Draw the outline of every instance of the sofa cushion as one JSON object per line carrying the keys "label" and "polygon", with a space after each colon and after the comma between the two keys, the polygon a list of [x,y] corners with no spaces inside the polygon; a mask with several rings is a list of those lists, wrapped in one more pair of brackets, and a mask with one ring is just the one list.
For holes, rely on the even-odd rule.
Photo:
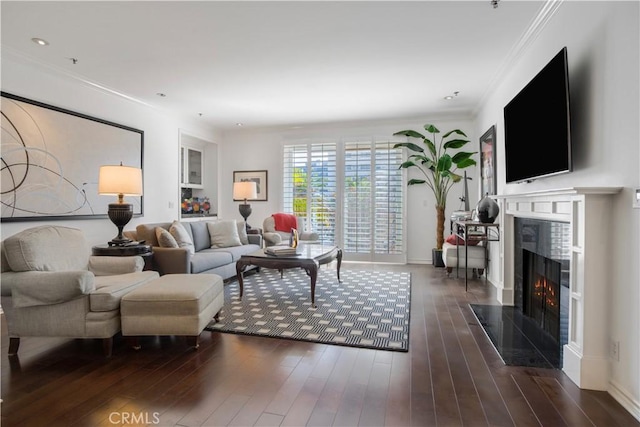
{"label": "sofa cushion", "polygon": [[235,220],[231,220],[227,221],[207,222],[207,226],[209,230],[211,248],[223,248],[243,245],[242,244],[238,232],[237,225]]}
{"label": "sofa cushion", "polygon": [[154,271],[144,271],[132,273],[110,276],[96,276],[94,280],[95,289],[89,296],[91,311],[109,311],[119,309],[121,298],[129,292],[159,277],[158,273]]}
{"label": "sofa cushion", "polygon": [[259,250],[260,246],[252,244],[243,245],[232,247],[211,249],[212,253],[213,251],[221,253],[228,253],[232,257],[232,261],[235,262],[243,255],[246,255]]}
{"label": "sofa cushion", "polygon": [[249,243],[246,227],[246,223],[243,221],[238,221],[237,224],[238,234],[242,245],[250,244]]}
{"label": "sofa cushion", "polygon": [[185,248],[193,254],[195,252],[195,248],[191,236],[187,231],[184,225],[178,221],[174,221],[169,229],[169,231],[176,241],[179,247]]}
{"label": "sofa cushion", "polygon": [[145,241],[145,243],[154,246],[159,246],[159,242],[157,240],[155,228],[159,227],[163,228],[168,231],[172,223],[170,222],[163,222],[165,223],[160,223],[140,224],[136,226],[136,240],[141,241]]}
{"label": "sofa cushion", "polygon": [[205,249],[194,254],[191,258],[191,273],[195,274],[225,265],[229,264],[233,262],[233,256],[228,252],[220,252],[210,249]]}
{"label": "sofa cushion", "polygon": [[197,221],[189,223],[191,230],[196,253],[197,252],[211,247],[209,232],[207,225],[208,221]]}
{"label": "sofa cushion", "polygon": [[169,231],[161,227],[155,227],[155,233],[159,246],[163,247],[174,248],[178,248],[179,246],[175,238],[171,235]]}
{"label": "sofa cushion", "polygon": [[7,262],[12,270],[17,272],[24,271],[60,271],[87,270],[88,259],[90,252],[82,231],[74,228],[45,225],[24,230],[6,239],[3,244]]}

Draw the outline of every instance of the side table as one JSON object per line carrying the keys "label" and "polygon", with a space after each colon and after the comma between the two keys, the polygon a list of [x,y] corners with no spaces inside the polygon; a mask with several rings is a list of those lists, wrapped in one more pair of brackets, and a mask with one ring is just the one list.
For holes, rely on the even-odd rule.
{"label": "side table", "polygon": [[141,256],[145,263],[144,270],[152,270],[152,256],[153,254],[151,245],[142,244],[127,246],[111,246],[107,244],[100,245],[92,246],[92,255],[97,256]]}
{"label": "side table", "polygon": [[[454,223],[454,233],[457,237],[456,242],[456,256],[459,261],[460,257],[459,250],[461,238],[464,242],[465,258],[465,291],[468,291],[468,242],[472,239],[479,241],[486,242],[484,245],[485,255],[485,280],[488,273],[488,261],[487,257],[488,247],[487,243],[500,240],[500,228],[499,224],[493,223],[485,223],[474,221],[456,220]],[[460,262],[458,261],[456,265],[456,276],[458,274]]]}

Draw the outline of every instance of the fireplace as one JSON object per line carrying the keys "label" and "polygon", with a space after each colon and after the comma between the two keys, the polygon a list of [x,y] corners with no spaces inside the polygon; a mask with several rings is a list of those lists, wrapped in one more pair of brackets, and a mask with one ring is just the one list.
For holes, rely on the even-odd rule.
{"label": "fireplace", "polygon": [[524,297],[522,310],[524,315],[530,318],[544,331],[560,343],[560,320],[561,314],[560,295],[561,291],[560,287],[561,263],[527,250],[523,250],[523,293]]}
{"label": "fireplace", "polygon": [[527,337],[545,355],[552,365],[561,368],[562,362],[563,345],[567,344],[568,336],[570,249],[570,233],[569,224],[564,222],[515,217],[514,226],[515,231],[514,252],[515,279],[514,300],[515,307],[520,310],[527,320],[527,328],[523,331]]}
{"label": "fireplace", "polygon": [[497,291],[497,299],[502,305],[513,306],[519,313],[523,305],[523,249],[528,250],[561,263],[560,292],[560,343],[566,343],[562,347],[562,370],[581,388],[596,390],[609,390],[611,386],[609,373],[611,338],[608,334],[607,314],[607,280],[610,273],[610,263],[612,244],[609,233],[613,225],[611,206],[622,187],[570,187],[557,189],[547,189],[496,196],[500,204],[501,241],[499,245],[494,244],[492,248],[498,247],[499,254],[490,258],[496,269],[489,269]]}

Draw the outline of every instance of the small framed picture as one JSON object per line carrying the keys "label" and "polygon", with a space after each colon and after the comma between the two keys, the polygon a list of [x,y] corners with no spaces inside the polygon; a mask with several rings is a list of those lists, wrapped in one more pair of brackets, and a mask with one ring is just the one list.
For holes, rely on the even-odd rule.
{"label": "small framed picture", "polygon": [[480,162],[481,184],[481,191],[480,198],[482,198],[486,195],[496,195],[497,191],[497,186],[495,169],[496,159],[496,137],[495,124],[480,137]]}
{"label": "small framed picture", "polygon": [[[258,170],[256,171],[233,171],[233,182],[245,182],[247,181],[256,183],[257,197],[254,199],[246,199],[253,201],[268,201],[268,170]],[[235,199],[234,197],[234,201],[241,201],[241,199]]]}

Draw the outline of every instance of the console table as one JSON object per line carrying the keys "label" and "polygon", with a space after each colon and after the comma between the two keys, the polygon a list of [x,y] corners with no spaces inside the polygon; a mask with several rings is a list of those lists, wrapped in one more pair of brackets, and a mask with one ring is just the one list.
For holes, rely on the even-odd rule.
{"label": "console table", "polygon": [[[455,220],[453,232],[457,237],[456,242],[456,255],[459,260],[459,255],[460,239],[464,240],[465,260],[465,291],[468,291],[468,268],[466,268],[468,264],[468,242],[472,240],[480,242],[500,241],[500,231],[499,224],[491,223],[484,223],[477,221]],[[484,244],[485,258],[485,281],[487,276],[488,259],[487,255],[488,245]],[[456,275],[458,275],[459,261],[456,265]]]}

